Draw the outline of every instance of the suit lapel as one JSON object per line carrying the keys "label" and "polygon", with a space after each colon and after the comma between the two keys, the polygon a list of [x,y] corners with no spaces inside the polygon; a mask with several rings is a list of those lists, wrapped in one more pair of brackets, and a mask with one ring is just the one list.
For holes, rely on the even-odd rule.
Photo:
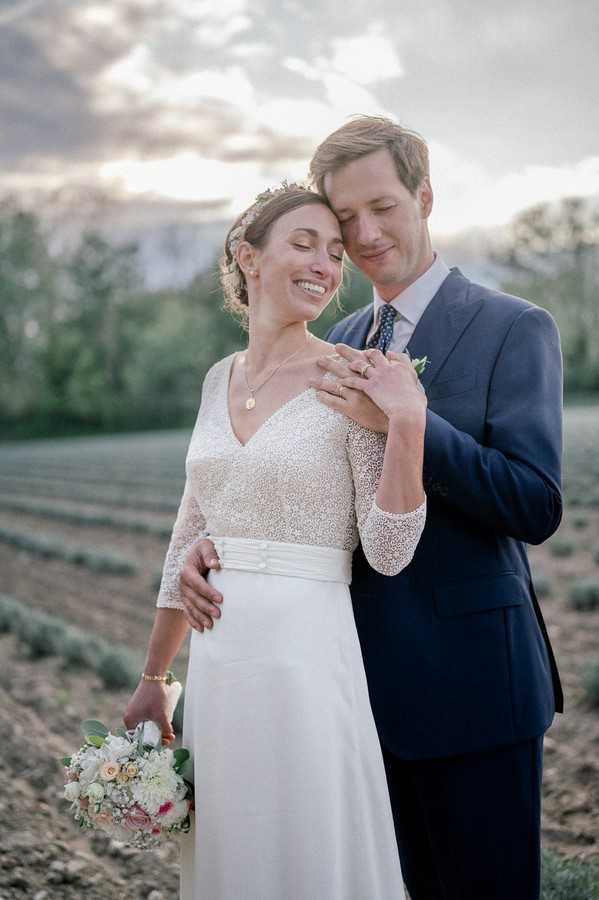
{"label": "suit lapel", "polygon": [[428,356],[429,362],[420,378],[424,388],[428,389],[436,377],[463,332],[482,304],[482,298],[470,300],[468,287],[469,282],[456,267],[449,274],[427,307],[416,327],[407,347],[412,358]]}
{"label": "suit lapel", "polygon": [[367,336],[373,321],[373,302],[366,307],[359,311],[350,326],[343,342],[356,349],[362,349],[365,345]]}

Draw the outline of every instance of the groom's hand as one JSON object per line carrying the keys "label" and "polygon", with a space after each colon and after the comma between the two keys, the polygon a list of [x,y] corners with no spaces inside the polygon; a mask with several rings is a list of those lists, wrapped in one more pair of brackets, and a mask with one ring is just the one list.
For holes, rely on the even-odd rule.
{"label": "groom's hand", "polygon": [[[323,376],[322,378],[310,380],[310,385],[316,388],[318,399],[326,405],[343,413],[364,427],[376,432],[387,433],[388,429],[388,418],[363,391],[343,387],[343,397],[339,396],[337,381]],[[349,363],[363,358],[365,364],[368,360],[363,351],[357,350],[343,344],[336,344],[336,354],[332,356],[323,356],[317,360],[319,367],[341,379],[349,377],[355,377],[356,373],[349,368]]]}
{"label": "groom's hand", "polygon": [[212,569],[217,570],[221,567],[213,542],[208,539],[202,539],[195,543],[188,552],[180,577],[180,587],[184,608],[184,615],[191,627],[202,632],[207,628],[212,629],[215,619],[220,617],[223,597],[215,588],[211,586],[204,576]]}

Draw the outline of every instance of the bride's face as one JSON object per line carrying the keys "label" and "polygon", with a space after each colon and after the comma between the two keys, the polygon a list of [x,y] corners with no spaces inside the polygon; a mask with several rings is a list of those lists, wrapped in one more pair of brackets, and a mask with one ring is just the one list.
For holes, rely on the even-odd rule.
{"label": "bride's face", "polygon": [[297,208],[283,215],[273,223],[265,247],[256,251],[254,268],[259,275],[249,283],[250,311],[271,317],[281,322],[310,321],[316,319],[328,304],[338,288],[342,278],[343,243],[339,224],[333,213],[323,204],[311,204]]}

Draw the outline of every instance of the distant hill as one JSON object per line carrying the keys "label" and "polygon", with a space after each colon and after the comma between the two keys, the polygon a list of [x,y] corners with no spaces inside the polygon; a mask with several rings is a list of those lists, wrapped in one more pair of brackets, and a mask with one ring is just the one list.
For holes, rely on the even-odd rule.
{"label": "distant hill", "polygon": [[[116,244],[131,242],[138,244],[140,266],[147,289],[182,288],[198,274],[213,265],[220,255],[230,219],[223,217],[223,203],[203,204],[170,203],[141,197],[137,199],[108,197],[95,190],[73,186],[51,197],[30,197],[28,204],[48,223],[51,243],[57,252],[77,243],[80,233],[87,228],[97,230]],[[456,235],[433,237],[433,244],[450,266],[458,266],[469,278],[497,287],[510,273],[492,261],[492,249],[500,243],[506,229],[473,228]]]}

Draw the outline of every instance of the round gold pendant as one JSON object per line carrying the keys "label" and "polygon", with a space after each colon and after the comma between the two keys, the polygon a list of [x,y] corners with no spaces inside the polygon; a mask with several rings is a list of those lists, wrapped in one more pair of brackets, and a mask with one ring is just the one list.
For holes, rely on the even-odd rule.
{"label": "round gold pendant", "polygon": [[256,404],[254,397],[249,397],[246,401],[245,406],[247,410],[250,410],[254,408]]}

